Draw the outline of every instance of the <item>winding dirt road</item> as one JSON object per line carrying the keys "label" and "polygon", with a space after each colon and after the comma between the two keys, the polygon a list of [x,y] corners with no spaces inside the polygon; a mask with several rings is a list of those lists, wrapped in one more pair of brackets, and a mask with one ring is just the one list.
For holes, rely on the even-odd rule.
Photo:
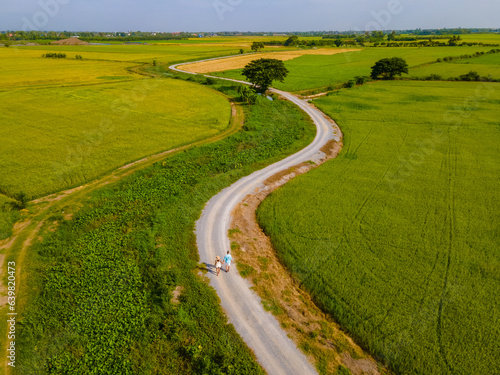
{"label": "winding dirt road", "polygon": [[[222,302],[222,306],[231,322],[247,344],[254,352],[258,361],[269,375],[304,375],[317,373],[306,357],[280,327],[275,317],[270,313],[265,311],[257,294],[250,289],[250,283],[241,277],[234,268],[228,273],[222,272],[218,278],[214,272],[209,272],[210,283],[216,290]],[[332,127],[324,114],[306,101],[300,99],[289,93],[274,89],[270,90],[294,103],[308,114],[313,120],[317,128],[317,133],[313,142],[301,151],[250,175],[241,179],[215,196],[209,201],[196,225],[196,235],[200,257],[210,270],[213,271],[213,261],[217,255],[222,256],[230,249],[230,241],[228,235],[231,219],[231,213],[235,207],[244,197],[260,188],[265,180],[278,173],[304,162],[323,159],[324,154],[320,149],[332,139],[339,141],[342,136],[339,127]],[[189,73],[177,68],[182,64],[171,65],[170,69],[184,73]],[[228,80],[248,84],[247,82],[221,78]]]}

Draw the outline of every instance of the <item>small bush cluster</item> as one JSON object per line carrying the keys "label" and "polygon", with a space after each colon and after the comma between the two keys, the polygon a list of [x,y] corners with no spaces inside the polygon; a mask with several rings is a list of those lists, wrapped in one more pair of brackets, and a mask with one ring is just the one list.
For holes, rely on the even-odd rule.
{"label": "small bush cluster", "polygon": [[76,55],[75,57],[77,60],[81,60],[84,58],[80,55]]}
{"label": "small bush cluster", "polygon": [[447,42],[441,42],[430,40],[432,41],[422,41],[409,43],[401,42],[384,42],[380,43],[380,46],[393,47],[442,47],[451,46],[449,47],[458,46],[469,46],[494,47],[498,47],[500,44],[495,44],[475,43],[477,42],[470,43],[464,42],[460,44],[450,44]]}
{"label": "small bush cluster", "polygon": [[372,80],[371,79],[371,78],[367,76],[357,76],[353,79],[346,82],[341,86],[344,88],[351,88],[356,86],[357,85],[362,85]]}
{"label": "small bush cluster", "polygon": [[42,55],[43,58],[65,58],[68,56],[64,53],[47,53]]}
{"label": "small bush cluster", "polygon": [[494,82],[500,82],[500,79],[495,79],[490,76],[489,77],[481,76],[476,71],[471,71],[466,74],[461,75],[458,77],[454,77],[444,78],[438,74],[432,74],[428,76],[424,77],[412,77],[409,79],[413,80],[436,81],[471,81]]}
{"label": "small bush cluster", "polygon": [[475,54],[466,54],[458,56],[450,56],[442,58],[438,58],[436,61],[437,63],[455,61],[455,60],[468,59],[479,57],[486,54],[492,54],[499,53],[500,49],[491,49],[490,51],[484,52],[484,51],[473,53]]}

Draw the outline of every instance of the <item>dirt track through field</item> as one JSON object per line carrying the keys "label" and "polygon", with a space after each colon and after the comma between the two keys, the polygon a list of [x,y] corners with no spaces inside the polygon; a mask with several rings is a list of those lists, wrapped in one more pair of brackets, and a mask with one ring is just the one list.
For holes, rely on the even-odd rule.
{"label": "dirt track through field", "polygon": [[[338,142],[342,141],[342,134],[337,125],[322,112],[312,105],[287,92],[271,89],[271,91],[292,102],[309,115],[318,129],[314,141],[301,151],[250,175],[241,179],[229,187],[223,190],[209,201],[196,225],[196,237],[201,260],[210,271],[208,275],[211,284],[216,290],[221,300],[222,305],[230,321],[247,344],[255,353],[258,361],[269,374],[298,375],[316,374],[316,371],[308,359],[288,336],[271,313],[265,311],[258,295],[252,291],[250,283],[239,275],[234,269],[229,273],[221,272],[221,276],[216,276],[212,263],[217,255],[224,256],[230,249],[230,242],[228,235],[234,208],[249,194],[257,192],[262,188],[265,181],[277,174],[305,162],[318,162],[325,158],[325,153],[320,150],[332,140]],[[175,64],[170,69],[183,72],[177,67],[184,64]],[[225,79],[232,81],[248,84],[247,82]]]}

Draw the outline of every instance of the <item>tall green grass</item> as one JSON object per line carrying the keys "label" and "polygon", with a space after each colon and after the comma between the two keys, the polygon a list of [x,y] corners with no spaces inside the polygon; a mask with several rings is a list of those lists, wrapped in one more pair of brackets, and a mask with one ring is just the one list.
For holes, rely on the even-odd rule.
{"label": "tall green grass", "polygon": [[0,240],[6,239],[12,235],[12,227],[15,222],[20,218],[20,214],[17,208],[18,202],[0,193]]}
{"label": "tall green grass", "polygon": [[414,68],[409,71],[410,76],[415,76],[420,78],[429,76],[431,74],[435,74],[439,75],[444,79],[458,77],[471,71],[475,71],[481,76],[486,77],[490,77],[494,79],[500,79],[500,53],[495,53],[467,59],[456,60],[452,62],[445,62]]}
{"label": "tall green grass", "polygon": [[499,227],[500,125],[499,121],[500,85],[493,83],[410,82],[399,81],[376,83],[338,92],[314,102],[337,121],[345,135],[344,149],[337,159],[294,180],[265,200],[258,211],[259,222],[270,236],[282,260],[324,310],[330,313],[356,340],[400,374],[493,374],[500,366],[498,339],[500,335],[500,278]]}
{"label": "tall green grass", "polygon": [[231,111],[230,106],[225,97],[203,86],[176,80],[156,79],[144,79],[139,81],[105,84],[94,86],[64,87],[22,90],[11,92],[0,92],[0,99],[7,108],[0,113],[0,137],[3,141],[0,156],[2,171],[0,189],[11,196],[22,191],[30,197],[36,197],[82,184],[118,167],[146,156],[187,144],[216,135],[228,127]]}
{"label": "tall green grass", "polygon": [[[304,147],[314,136],[314,128],[309,119],[290,103],[259,98],[257,104],[247,108],[244,130],[219,142],[186,151],[131,176],[117,185],[99,190],[71,221],[65,221],[56,215],[49,222],[58,221],[60,226],[55,233],[48,232],[43,235],[44,241],[29,252],[28,283],[30,290],[24,298],[28,305],[20,315],[18,347],[21,367],[16,369],[21,374],[260,374],[264,373],[232,326],[228,325],[215,292],[197,275],[202,268],[197,263],[211,263],[212,259],[198,259],[194,234],[194,224],[209,198],[234,181],[258,168]],[[181,286],[180,304],[171,303],[172,290]],[[218,88],[236,96],[235,89],[227,85]]]}

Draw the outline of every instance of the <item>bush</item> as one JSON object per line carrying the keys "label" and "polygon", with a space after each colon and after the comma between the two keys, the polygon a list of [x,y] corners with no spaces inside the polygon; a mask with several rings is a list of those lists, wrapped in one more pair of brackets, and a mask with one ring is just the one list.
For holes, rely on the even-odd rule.
{"label": "bush", "polygon": [[355,83],[358,85],[360,85],[364,84],[370,80],[371,79],[367,76],[356,76],[355,79]]}
{"label": "bush", "polygon": [[43,54],[42,57],[47,58],[65,58],[67,57],[65,53],[45,53],[47,54]]}
{"label": "bush", "polygon": [[15,208],[17,208],[19,210],[25,209],[27,204],[29,200],[26,194],[26,193],[22,192],[22,191],[16,194],[15,194],[14,198],[16,199]]}
{"label": "bush", "polygon": [[341,365],[339,365],[337,369],[336,375],[352,375],[352,372],[347,368]]}
{"label": "bush", "polygon": [[217,79],[211,77],[207,77],[204,83],[206,85],[212,85],[216,83],[217,81]]}
{"label": "bush", "polygon": [[356,81],[354,80],[350,80],[344,84],[344,87],[347,88],[351,88],[355,86],[356,85]]}
{"label": "bush", "polygon": [[253,90],[249,87],[245,85],[241,85],[240,87],[239,85],[237,91],[240,96],[240,100],[248,104],[255,104],[257,99],[257,96],[254,90]]}
{"label": "bush", "polygon": [[470,71],[470,72],[464,75],[459,76],[459,79],[463,81],[479,81],[481,77],[480,76],[477,72],[473,71]]}
{"label": "bush", "polygon": [[437,74],[432,74],[430,75],[426,77],[425,76],[425,80],[429,80],[436,81],[442,80],[442,76],[441,76]]}

